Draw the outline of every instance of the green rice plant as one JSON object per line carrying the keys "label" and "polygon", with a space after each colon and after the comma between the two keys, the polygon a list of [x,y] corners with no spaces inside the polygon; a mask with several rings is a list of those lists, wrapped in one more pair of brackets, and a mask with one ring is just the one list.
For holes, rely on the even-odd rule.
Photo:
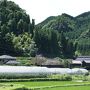
{"label": "green rice plant", "polygon": [[50,75],[47,77],[54,79],[58,79],[62,81],[71,81],[72,80],[72,76],[70,75],[65,74],[63,75],[58,74],[54,75]]}

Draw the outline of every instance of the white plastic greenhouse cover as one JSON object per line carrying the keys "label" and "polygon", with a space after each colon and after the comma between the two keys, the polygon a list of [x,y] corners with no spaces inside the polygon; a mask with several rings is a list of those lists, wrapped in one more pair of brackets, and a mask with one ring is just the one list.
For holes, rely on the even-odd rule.
{"label": "white plastic greenhouse cover", "polygon": [[49,68],[50,72],[53,74],[68,74],[72,73],[72,70],[68,68]]}
{"label": "white plastic greenhouse cover", "polygon": [[33,67],[25,66],[0,66],[0,74],[5,73],[16,73],[20,74],[18,73],[29,74],[84,74],[88,72],[86,69],[77,68],[73,69],[65,68],[53,68],[41,67],[31,66]]}
{"label": "white plastic greenhouse cover", "polygon": [[73,69],[72,70],[72,74],[83,74],[88,73],[88,70],[81,68],[75,68]]}
{"label": "white plastic greenhouse cover", "polygon": [[49,72],[48,68],[44,67],[35,67],[21,66],[0,66],[0,73],[24,73],[28,74],[26,73],[33,74],[44,74],[42,73],[48,74]]}

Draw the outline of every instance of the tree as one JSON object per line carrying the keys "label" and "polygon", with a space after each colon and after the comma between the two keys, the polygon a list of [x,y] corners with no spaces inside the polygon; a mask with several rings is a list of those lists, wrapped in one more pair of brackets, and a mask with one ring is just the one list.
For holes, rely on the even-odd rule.
{"label": "tree", "polygon": [[25,22],[23,22],[23,26],[24,32],[28,32],[29,34],[29,24],[28,24]]}
{"label": "tree", "polygon": [[62,52],[65,57],[66,55],[67,43],[68,41],[64,35],[63,32],[61,32],[60,37],[61,44],[62,48]]}
{"label": "tree", "polygon": [[[31,43],[29,47],[28,47],[26,52],[28,55],[28,56],[35,57],[37,53],[38,49],[37,47],[36,49],[36,45],[34,41],[31,41]],[[27,52],[28,52],[29,53],[27,53]]]}
{"label": "tree", "polygon": [[12,41],[14,37],[14,34],[12,33],[8,33],[5,35],[4,42],[5,42],[4,45],[4,54],[8,54],[13,55],[15,54],[13,42]]}
{"label": "tree", "polygon": [[69,41],[68,40],[66,51],[66,56],[69,58],[73,58],[75,53],[74,48],[75,48],[73,42]]}
{"label": "tree", "polygon": [[35,45],[35,41],[34,43],[32,39],[31,40],[31,35],[27,33],[25,33],[18,36],[15,36],[13,40],[14,48],[17,55],[30,56],[35,56],[37,51],[37,49]]}
{"label": "tree", "polygon": [[7,6],[7,0],[2,0],[2,1],[1,5],[5,7]]}
{"label": "tree", "polygon": [[[5,54],[20,55],[25,55],[24,49],[25,47],[25,52],[27,48],[28,50],[30,45],[31,45],[31,41],[30,26],[31,24],[29,15],[22,9],[16,4],[14,2],[5,0],[1,0],[0,3],[0,54]],[[35,23],[33,19],[32,21],[32,30],[34,29],[35,25]],[[26,52],[26,54],[30,55],[30,52]],[[26,32],[30,35],[25,34]],[[33,31],[32,36],[34,33]]]}
{"label": "tree", "polygon": [[10,31],[9,30],[6,24],[3,24],[1,27],[1,34],[3,38],[5,35],[6,34]]}
{"label": "tree", "polygon": [[17,27],[16,22],[14,17],[12,20],[9,20],[8,25],[10,32],[14,32],[12,33],[17,34]]}
{"label": "tree", "polygon": [[32,24],[30,24],[30,32],[32,36],[33,39],[34,34],[35,22],[35,21],[36,20],[32,19]]}
{"label": "tree", "polygon": [[24,21],[21,19],[20,19],[17,25],[18,33],[18,35],[23,33],[24,31],[23,27],[24,25]]}
{"label": "tree", "polygon": [[38,30],[39,29],[35,30],[34,41],[35,41],[38,48],[39,53],[41,53],[46,56],[53,56],[51,57],[56,56],[58,56],[59,55],[61,51],[60,50],[60,46],[59,45],[61,44],[58,43],[59,41],[58,37],[59,39],[59,33],[58,32],[51,29],[44,29]]}

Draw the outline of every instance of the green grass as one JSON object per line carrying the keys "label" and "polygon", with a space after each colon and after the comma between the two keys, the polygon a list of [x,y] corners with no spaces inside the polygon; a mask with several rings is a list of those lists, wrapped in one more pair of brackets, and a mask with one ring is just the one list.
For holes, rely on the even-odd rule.
{"label": "green grass", "polygon": [[[47,87],[60,86],[70,85],[75,84],[90,84],[90,82],[80,82],[66,81],[40,81],[36,82],[37,81],[33,82],[11,82],[13,83],[9,82],[8,81],[8,85],[9,84],[15,85],[13,84],[24,86],[28,88],[34,88],[41,87],[39,88]],[[47,88],[46,90],[60,90],[60,89],[61,88],[61,90],[63,90],[65,89],[62,88],[66,88],[65,90],[67,89],[68,90],[70,89],[68,88],[74,88],[74,86],[72,86],[70,87],[57,87],[57,89],[55,88],[48,88],[50,89]],[[80,86],[75,86],[77,88]],[[6,84],[7,84],[7,82],[5,83]],[[87,87],[89,86],[84,86]],[[0,90],[1,90],[1,89],[0,88]],[[72,90],[73,90],[74,89],[72,89]]]}
{"label": "green grass", "polygon": [[90,86],[79,86],[75,87],[77,86],[74,86],[70,87],[59,87],[55,88],[43,89],[46,90],[90,90]]}
{"label": "green grass", "polygon": [[23,85],[17,84],[12,84],[4,83],[0,83],[0,90],[14,90],[14,89],[23,87]]}
{"label": "green grass", "polygon": [[14,82],[14,84],[19,84],[24,85],[28,87],[35,87],[39,86],[37,87],[41,86],[39,87],[43,86],[41,87],[46,86],[50,86],[57,85],[61,85],[74,84],[90,84],[90,82],[83,82],[69,81],[34,81],[36,82],[32,81],[34,82],[30,81],[32,82]]}
{"label": "green grass", "polygon": [[20,62],[20,65],[24,65],[27,66],[31,65],[31,61],[27,59],[29,59],[29,57],[17,57],[17,61]]}
{"label": "green grass", "polygon": [[48,86],[59,85],[63,85],[67,83],[71,84],[75,82],[65,81],[38,81],[40,82],[36,81],[38,82],[34,81],[36,82],[13,82],[16,84],[20,84],[24,85],[28,87],[39,87]]}
{"label": "green grass", "polygon": [[[12,82],[12,83],[11,82],[6,82],[2,84],[6,84],[6,85],[9,84],[9,85],[18,85],[20,88],[22,86],[26,87],[26,88],[42,88],[40,90],[77,90],[78,89],[78,90],[90,90],[90,86],[65,86],[65,85],[74,85],[75,84],[76,85],[76,84],[90,84],[90,82],[75,82],[75,81],[38,81],[38,82],[35,81],[35,82]],[[7,87],[7,88],[5,88],[4,90],[12,90],[12,88],[15,88],[14,86],[13,87]],[[45,89],[44,87],[49,87],[49,88],[47,88]],[[3,89],[0,88],[0,90],[3,90]],[[51,89],[50,87],[52,87]],[[18,88],[18,87],[15,87]],[[62,86],[60,87],[60,86]],[[10,88],[8,89],[8,88]],[[55,86],[55,87],[54,86]],[[44,89],[43,88],[44,88]]]}

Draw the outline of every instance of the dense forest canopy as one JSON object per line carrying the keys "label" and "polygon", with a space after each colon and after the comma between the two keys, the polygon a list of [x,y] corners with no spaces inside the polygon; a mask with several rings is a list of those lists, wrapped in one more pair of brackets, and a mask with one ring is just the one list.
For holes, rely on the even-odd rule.
{"label": "dense forest canopy", "polygon": [[18,5],[11,1],[3,0],[1,0],[0,3],[0,54],[8,54],[18,56],[34,56],[37,54],[41,54],[48,57],[54,57],[58,56],[62,58],[72,58],[76,55],[90,55],[90,12],[87,12],[80,15],[76,17],[73,17],[69,15],[64,13],[61,15],[57,16],[53,16],[49,17],[45,20],[37,25],[35,25],[35,21],[34,19],[30,20],[30,16],[27,14],[26,14],[25,10],[21,9]]}
{"label": "dense forest canopy", "polygon": [[35,22],[34,24],[34,19],[32,19],[32,23],[30,22],[30,18],[28,14],[26,14],[25,10],[21,9],[19,6],[14,3],[15,2],[5,0],[1,0],[0,3],[0,54],[6,54],[19,55],[23,55],[27,53],[28,51],[29,53],[27,54],[28,56],[31,51],[30,50],[31,47],[29,46],[36,43],[33,43],[32,36],[33,38],[33,31],[35,24],[34,26]]}
{"label": "dense forest canopy", "polygon": [[[90,55],[90,12],[86,12],[78,16],[74,17],[71,16],[64,13],[61,15],[54,17],[52,16],[48,18],[42,22],[37,25],[37,27],[40,27],[38,28],[42,30],[45,29],[51,29],[58,32],[60,36],[61,33],[62,31],[66,39],[68,39],[68,44],[70,41],[70,43],[72,42],[74,46],[75,44],[74,48],[68,51],[72,52],[72,50],[74,50],[74,53],[72,54],[77,55]],[[66,56],[69,54],[70,57],[70,54],[68,53],[66,53]],[[69,45],[71,49],[73,47]],[[65,46],[66,48],[66,43]],[[44,23],[46,24],[43,24]]]}

